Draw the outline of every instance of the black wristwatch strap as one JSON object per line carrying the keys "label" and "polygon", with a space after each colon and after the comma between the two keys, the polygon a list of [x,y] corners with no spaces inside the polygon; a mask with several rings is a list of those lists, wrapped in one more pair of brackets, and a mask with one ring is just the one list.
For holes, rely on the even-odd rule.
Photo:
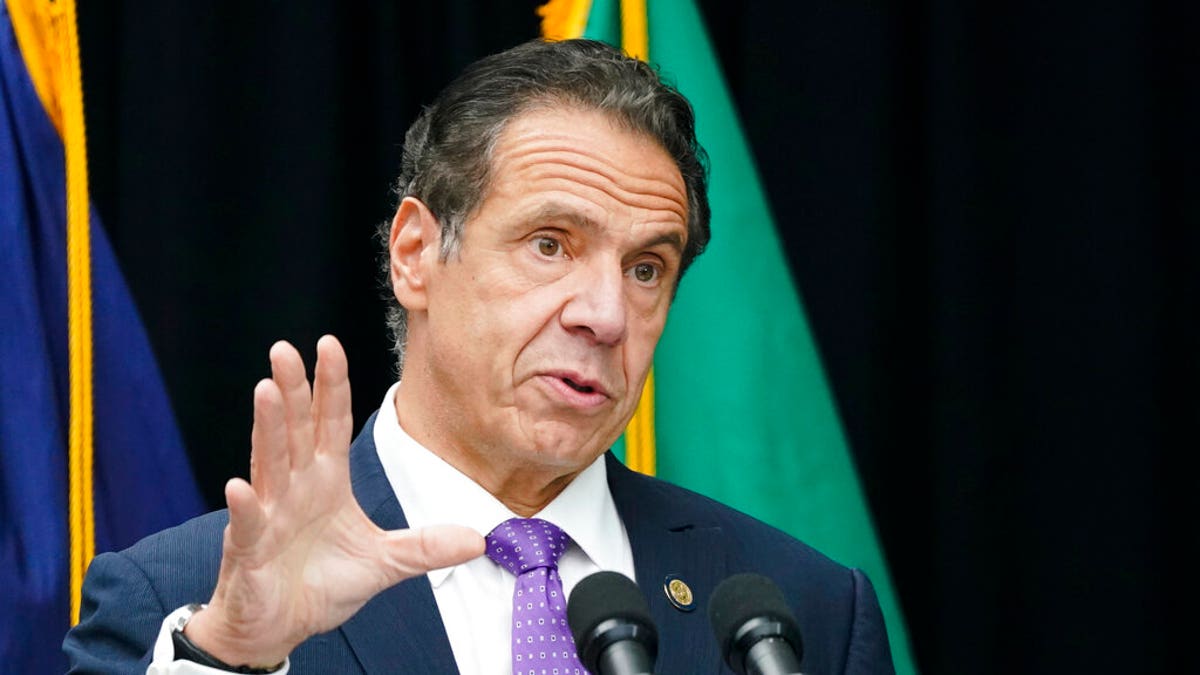
{"label": "black wristwatch strap", "polygon": [[203,606],[198,604],[188,605],[189,613],[181,622],[172,628],[172,638],[175,660],[186,660],[205,666],[234,673],[260,675],[267,675],[279,670],[284,666],[282,662],[272,667],[264,668],[245,665],[236,666],[228,664],[213,656],[196,645],[186,636],[183,630],[191,616],[196,612],[201,610]]}

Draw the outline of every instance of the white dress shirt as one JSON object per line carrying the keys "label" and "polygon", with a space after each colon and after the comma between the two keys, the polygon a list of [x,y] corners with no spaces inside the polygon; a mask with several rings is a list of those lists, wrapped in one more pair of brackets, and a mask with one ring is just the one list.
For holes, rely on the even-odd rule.
{"label": "white dress shirt", "polygon": [[[483,488],[410,437],[399,425],[394,404],[399,382],[386,393],[372,431],[378,453],[386,475],[402,507],[410,528],[444,523],[464,525],[484,535],[514,514]],[[511,671],[511,618],[515,576],[483,556],[460,565],[427,573],[458,668],[463,675],[509,675]],[[634,580],[632,553],[627,534],[608,489],[604,456],[599,457],[535,516],[556,524],[573,539],[559,561],[559,572],[568,598],[577,582],[599,570],[617,571]],[[174,661],[169,624],[178,611],[165,619],[148,673],[152,675],[210,675],[223,672],[185,661]]]}

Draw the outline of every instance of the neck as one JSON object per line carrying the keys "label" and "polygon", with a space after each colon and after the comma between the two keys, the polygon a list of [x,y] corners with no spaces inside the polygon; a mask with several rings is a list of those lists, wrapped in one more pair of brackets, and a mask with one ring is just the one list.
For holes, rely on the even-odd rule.
{"label": "neck", "polygon": [[470,474],[468,474],[516,515],[526,519],[541,511],[566,488],[579,472],[574,472],[566,475],[530,480],[516,480],[510,475],[507,482],[502,481],[492,484],[480,481]]}

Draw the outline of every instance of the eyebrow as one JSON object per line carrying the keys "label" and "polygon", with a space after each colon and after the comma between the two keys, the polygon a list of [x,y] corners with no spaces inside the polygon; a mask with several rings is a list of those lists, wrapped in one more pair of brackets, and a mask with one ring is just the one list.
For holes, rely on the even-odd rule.
{"label": "eyebrow", "polygon": [[675,250],[681,254],[684,249],[684,239],[678,231],[672,231],[658,235],[651,239],[639,245],[638,248],[645,249],[649,249],[661,244],[667,244],[672,246]]}
{"label": "eyebrow", "polygon": [[[531,222],[541,222],[549,220],[563,219],[582,229],[594,231],[599,229],[598,223],[577,210],[557,202],[551,202],[541,206],[532,216]],[[638,244],[636,248],[646,249],[663,244],[670,245],[681,254],[685,246],[684,236],[676,229],[662,233]]]}
{"label": "eyebrow", "polygon": [[532,216],[531,221],[538,222],[561,219],[568,220],[574,225],[583,229],[594,230],[598,229],[598,225],[595,221],[576,210],[557,202],[551,202],[541,206]]}

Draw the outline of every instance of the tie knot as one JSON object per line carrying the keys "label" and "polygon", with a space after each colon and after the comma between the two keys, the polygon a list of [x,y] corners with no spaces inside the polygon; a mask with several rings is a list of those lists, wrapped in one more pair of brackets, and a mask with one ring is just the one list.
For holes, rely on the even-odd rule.
{"label": "tie knot", "polygon": [[486,536],[487,557],[516,575],[520,575],[532,569],[543,568],[557,569],[557,561],[570,541],[570,537],[560,528],[545,520],[534,518],[529,519],[513,518],[500,524]]}

